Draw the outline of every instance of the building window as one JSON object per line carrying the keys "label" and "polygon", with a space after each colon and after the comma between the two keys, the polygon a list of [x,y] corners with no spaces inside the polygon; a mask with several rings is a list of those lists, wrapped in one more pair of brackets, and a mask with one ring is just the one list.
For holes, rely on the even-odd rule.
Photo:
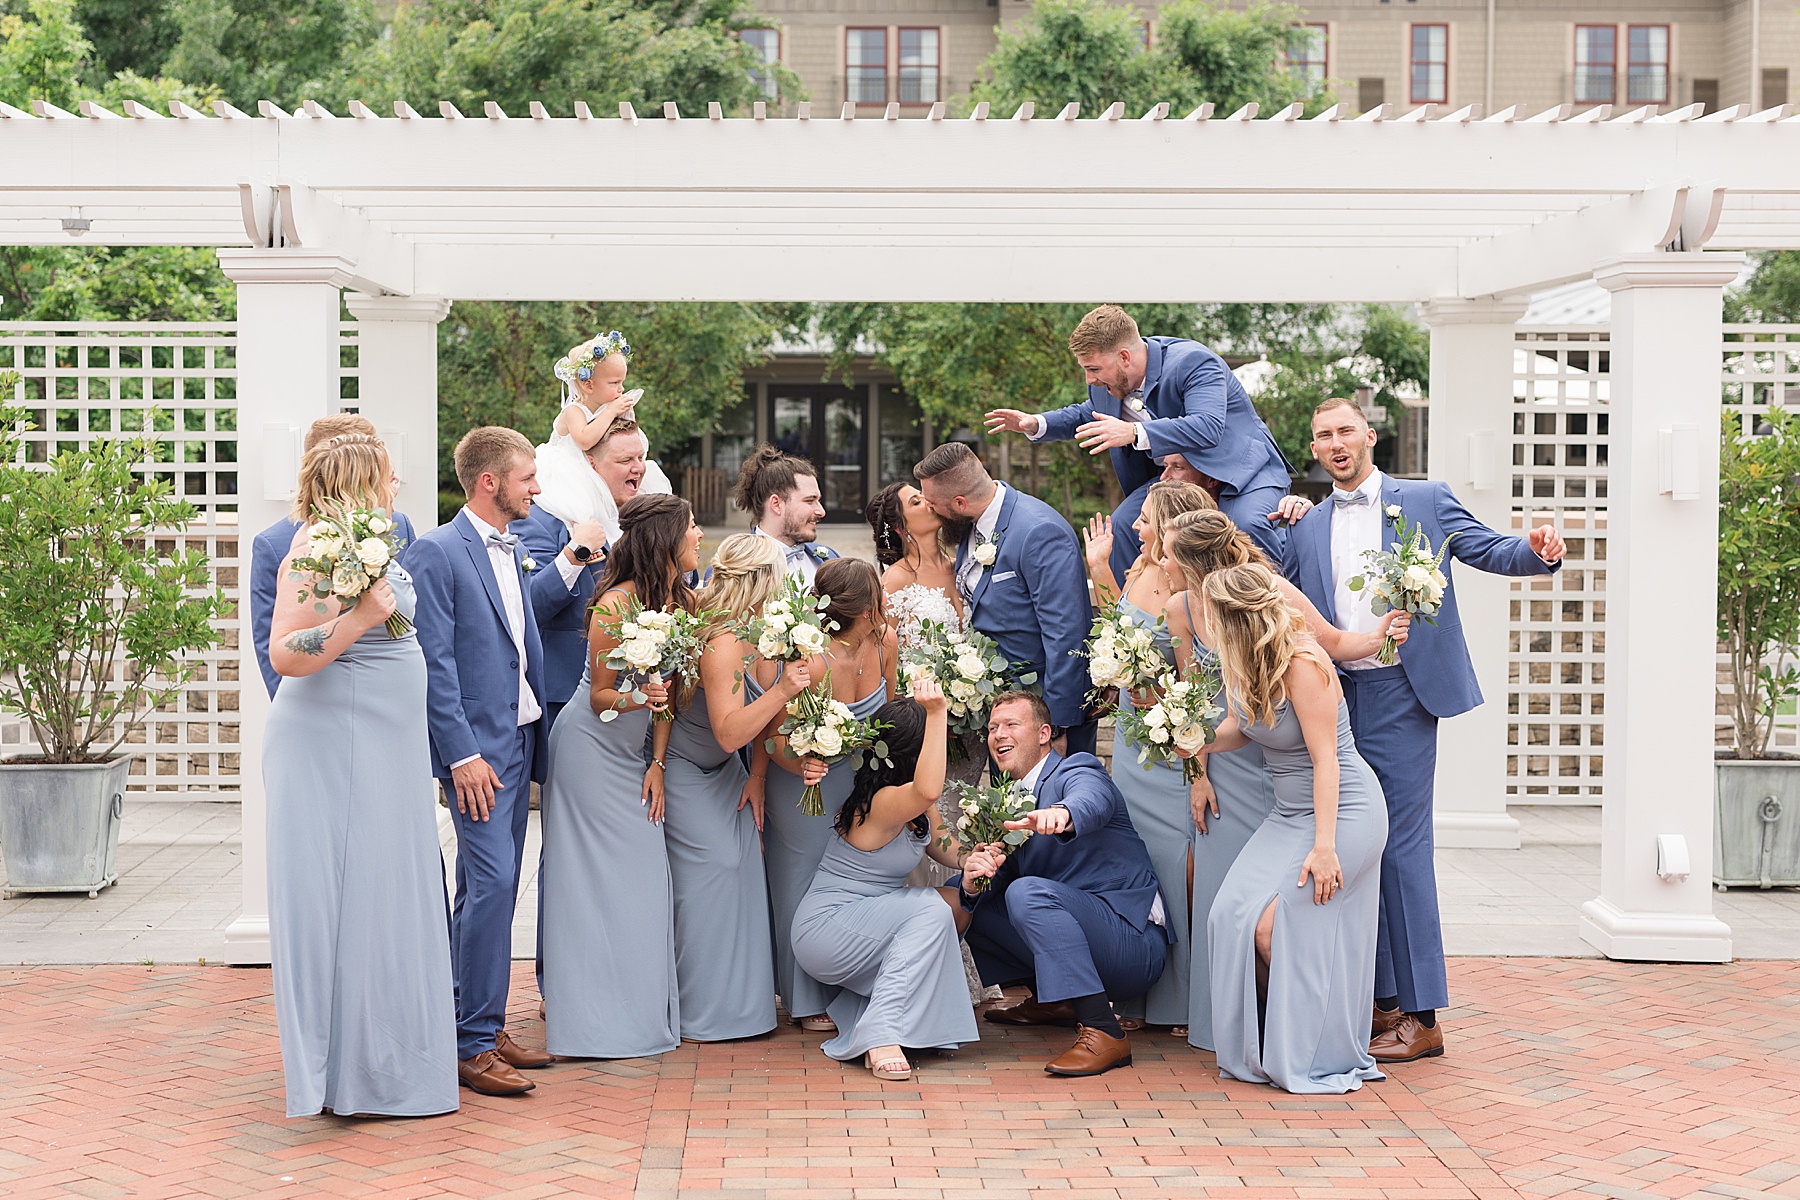
{"label": "building window", "polygon": [[1777,107],[1788,103],[1789,89],[1789,73],[1787,68],[1764,68],[1761,73],[1761,103],[1764,108]]}
{"label": "building window", "polygon": [[1358,111],[1366,113],[1372,111],[1385,102],[1385,79],[1381,77],[1358,77]]}
{"label": "building window", "polygon": [[1448,46],[1448,25],[1413,25],[1411,30],[1410,77],[1410,103],[1447,103]]}
{"label": "building window", "polygon": [[885,103],[887,99],[887,30],[883,28],[851,28],[846,30],[846,99],[856,103]]}
{"label": "building window", "polygon": [[1669,98],[1669,27],[1664,25],[1628,26],[1627,102],[1641,104],[1665,104]]}
{"label": "building window", "polygon": [[1715,112],[1719,109],[1719,80],[1715,79],[1697,78],[1692,81],[1692,89],[1691,102],[1701,104],[1703,108],[1703,115]]}
{"label": "building window", "polygon": [[770,68],[779,61],[780,49],[780,39],[778,30],[769,28],[741,29],[740,36],[749,47],[761,66],[752,68],[751,75],[754,84],[763,95],[771,99],[776,98],[778,93],[776,76]]}
{"label": "building window", "polygon": [[1295,27],[1288,51],[1287,64],[1290,74],[1301,83],[1308,97],[1318,95],[1323,89],[1327,73],[1328,26],[1321,24],[1304,24]]}
{"label": "building window", "polygon": [[1616,27],[1609,26],[1577,26],[1575,32],[1574,102],[1586,104],[1611,103],[1615,96],[1617,60]]}
{"label": "building window", "polygon": [[901,28],[899,32],[899,102],[903,104],[931,104],[939,100],[940,30],[935,28]]}

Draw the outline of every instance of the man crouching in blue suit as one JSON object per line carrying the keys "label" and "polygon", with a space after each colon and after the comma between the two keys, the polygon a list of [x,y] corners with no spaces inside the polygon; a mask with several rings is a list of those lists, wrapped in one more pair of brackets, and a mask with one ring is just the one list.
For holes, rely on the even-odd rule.
{"label": "man crouching in blue suit", "polygon": [[[998,768],[1033,791],[1038,808],[1010,826],[1036,833],[1008,857],[994,847],[977,848],[965,861],[959,894],[964,907],[973,911],[966,939],[985,984],[1031,984],[1034,996],[1019,1005],[987,1012],[987,1020],[1009,1024],[1052,1024],[1079,1027],[1075,1044],[1044,1067],[1049,1074],[1091,1076],[1131,1062],[1131,1046],[1111,1007],[1108,995],[1129,998],[1142,994],[1161,977],[1170,940],[1153,866],[1115,785],[1098,758],[1084,752],[1064,757],[1051,750],[1051,718],[1042,698],[1016,690],[1000,694],[990,709],[987,746]],[[986,891],[972,891],[980,877],[992,877]]]}

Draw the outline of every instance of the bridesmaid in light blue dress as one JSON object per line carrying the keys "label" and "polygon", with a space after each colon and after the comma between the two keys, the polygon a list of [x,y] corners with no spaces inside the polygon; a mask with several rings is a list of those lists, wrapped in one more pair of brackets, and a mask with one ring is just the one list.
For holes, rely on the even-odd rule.
{"label": "bridesmaid in light blue dress", "polygon": [[1214,745],[1228,751],[1253,740],[1263,748],[1274,782],[1277,804],[1240,854],[1220,889],[1209,916],[1215,1048],[1221,1072],[1228,1078],[1270,1083],[1295,1094],[1340,1094],[1384,1077],[1368,1050],[1381,858],[1387,835],[1387,808],[1379,783],[1356,750],[1342,691],[1330,660],[1305,631],[1304,619],[1286,603],[1269,568],[1254,564],[1213,572],[1202,585],[1205,627],[1218,646],[1232,708]]}
{"label": "bridesmaid in light blue dress", "polygon": [[[339,1115],[420,1116],[452,1112],[458,1108],[457,1050],[444,871],[439,849],[425,712],[426,670],[414,633],[391,639],[382,624],[389,611],[411,618],[415,596],[410,577],[396,564],[353,608],[327,617],[295,599],[299,584],[283,566],[271,628],[271,664],[284,677],[269,712],[264,744],[273,990],[290,1118],[328,1112]],[[297,514],[304,519],[320,499],[312,493],[322,464],[335,475],[368,474],[367,494],[347,504],[373,507],[391,502],[391,475],[380,442],[338,439],[310,451],[302,470]],[[304,527],[289,555],[307,552]]]}
{"label": "bridesmaid in light blue dress", "polygon": [[[1113,1007],[1128,1029],[1143,1023],[1171,1027],[1176,1036],[1187,1037],[1190,1027],[1190,961],[1196,941],[1190,914],[1190,847],[1193,831],[1189,787],[1178,762],[1138,761],[1141,747],[1116,733],[1111,774],[1124,799],[1133,824],[1144,841],[1158,877],[1168,928],[1174,932],[1164,971],[1146,995],[1119,999]],[[1119,607],[1135,624],[1150,629],[1158,651],[1171,666],[1176,662],[1163,614],[1173,588],[1163,563],[1162,532],[1180,514],[1213,509],[1215,504],[1204,489],[1190,482],[1166,481],[1150,485],[1133,527],[1144,549],[1128,573]],[[1102,602],[1111,597],[1111,520],[1101,515],[1091,520],[1085,547],[1090,577]],[[1133,696],[1120,694],[1120,709],[1131,708]],[[1198,931],[1203,948],[1204,926]],[[1138,699],[1153,702],[1147,693]]]}
{"label": "bridesmaid in light blue dress", "polygon": [[[795,959],[792,941],[794,912],[809,888],[834,831],[834,815],[850,793],[856,767],[849,758],[839,760],[820,775],[821,762],[789,757],[784,738],[776,738],[775,769],[769,775],[764,825],[764,855],[769,887],[777,990],[789,1015],[809,1031],[830,1032],[836,1028],[826,1013],[836,991],[807,973]],[[845,558],[820,564],[812,587],[815,595],[831,598],[824,617],[837,625],[824,652],[807,663],[812,683],[821,684],[828,675],[832,696],[848,705],[858,719],[867,720],[893,695],[897,662],[894,630],[885,623],[882,589],[873,565],[863,560]],[[807,816],[798,808],[806,782],[820,776],[825,816]],[[757,663],[757,686],[749,689],[752,701],[780,682],[784,664]]]}
{"label": "bridesmaid in light blue dress", "polygon": [[[1253,742],[1225,752],[1210,746],[1203,759],[1204,778],[1193,785],[1192,816],[1194,820],[1192,902],[1196,925],[1191,965],[1189,1043],[1199,1049],[1217,1050],[1213,1035],[1211,962],[1206,943],[1207,916],[1222,883],[1241,852],[1275,806],[1277,792],[1261,747]],[[1259,548],[1222,513],[1208,512],[1178,516],[1169,521],[1163,537],[1164,564],[1177,591],[1165,612],[1177,659],[1183,670],[1196,661],[1206,670],[1218,673],[1218,657],[1199,636],[1197,587],[1214,571],[1250,563],[1269,565]],[[1277,576],[1278,590],[1303,619],[1314,639],[1335,660],[1352,660],[1374,654],[1383,634],[1352,634],[1332,627],[1297,588]],[[1388,620],[1398,643],[1407,640],[1407,621],[1400,613]]]}
{"label": "bridesmaid in light blue dress", "polygon": [[[601,629],[635,596],[647,609],[691,608],[692,596],[683,579],[697,567],[700,531],[688,502],[667,494],[646,494],[630,499],[620,513],[622,533],[611,549],[589,619],[589,665],[570,703],[563,708],[549,738],[550,764],[542,801],[544,859],[540,877],[543,917],[544,1000],[547,1046],[557,1057],[632,1058],[659,1054],[678,1047],[680,1023],[670,865],[664,830],[666,756],[672,722],[651,720],[668,706],[671,687],[661,679],[624,680],[604,663],[618,641]],[[653,734],[652,762],[644,762],[645,736]]]}
{"label": "bridesmaid in light blue dress", "polygon": [[878,1079],[903,1081],[912,1075],[904,1047],[951,1049],[979,1038],[968,994],[958,936],[960,903],[935,887],[905,887],[905,880],[926,853],[946,866],[959,866],[958,844],[947,834],[936,804],[944,786],[947,745],[946,702],[936,682],[921,678],[912,687],[912,698],[883,704],[875,717],[890,727],[885,736],[890,753],[886,761],[871,760],[857,770],[851,793],[834,816],[834,831],[812,884],[796,911],[793,926],[794,949],[799,965],[813,977],[840,989],[828,1007],[839,1033],[820,1047],[828,1056],[845,1062],[861,1057]]}

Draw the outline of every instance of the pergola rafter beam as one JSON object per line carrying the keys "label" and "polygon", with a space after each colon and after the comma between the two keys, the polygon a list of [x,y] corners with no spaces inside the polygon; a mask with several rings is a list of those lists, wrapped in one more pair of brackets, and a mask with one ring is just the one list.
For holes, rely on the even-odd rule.
{"label": "pergola rafter beam", "polygon": [[1588,276],[1600,263],[1628,254],[1651,251],[1669,246],[1680,234],[1689,188],[1685,185],[1670,185],[1648,189],[1531,227],[1476,241],[1459,250],[1456,295],[1471,297],[1512,294]]}

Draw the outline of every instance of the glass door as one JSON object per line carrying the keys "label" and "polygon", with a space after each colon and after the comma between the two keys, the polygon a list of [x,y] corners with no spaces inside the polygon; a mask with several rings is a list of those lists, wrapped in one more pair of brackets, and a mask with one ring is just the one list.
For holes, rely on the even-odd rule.
{"label": "glass door", "polygon": [[820,471],[819,481],[828,522],[860,522],[867,501],[866,476],[866,389],[838,385],[771,383],[768,387],[771,440],[780,450],[809,459]]}

